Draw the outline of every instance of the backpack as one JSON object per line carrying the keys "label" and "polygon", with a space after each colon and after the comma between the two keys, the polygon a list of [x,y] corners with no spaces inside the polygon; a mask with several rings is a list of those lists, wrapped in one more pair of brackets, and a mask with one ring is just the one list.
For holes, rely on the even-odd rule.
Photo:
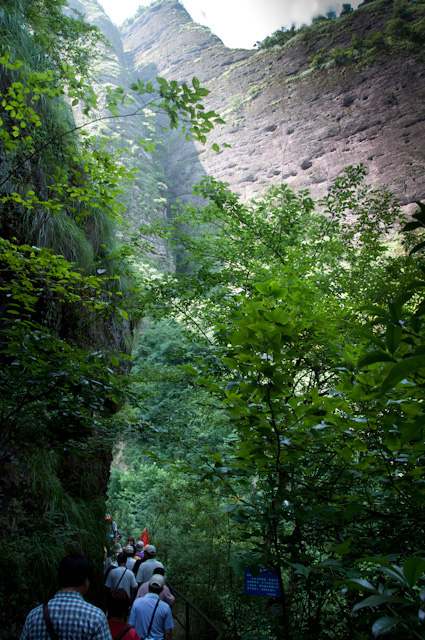
{"label": "backpack", "polygon": [[135,576],[137,575],[137,572],[140,566],[144,560],[139,558],[135,563],[133,566],[132,570]]}

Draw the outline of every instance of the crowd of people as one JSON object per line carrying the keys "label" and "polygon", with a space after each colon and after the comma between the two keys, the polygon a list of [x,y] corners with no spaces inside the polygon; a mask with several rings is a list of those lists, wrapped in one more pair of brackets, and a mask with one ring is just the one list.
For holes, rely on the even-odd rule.
{"label": "crowd of people", "polygon": [[52,599],[31,611],[26,619],[20,640],[56,640],[66,638],[77,640],[147,640],[172,640],[174,623],[171,609],[175,599],[167,585],[164,565],[156,559],[156,547],[151,544],[145,545],[142,540],[136,542],[132,536],[128,538],[125,547],[121,546],[117,534],[113,533],[109,555],[105,558],[104,569],[104,584],[107,613],[84,600],[93,575],[93,568],[88,558],[79,554],[73,554],[64,558],[59,566],[58,579],[60,589]]}
{"label": "crowd of people", "polygon": [[[112,618],[114,639],[122,632],[133,627],[141,640],[147,637],[158,639],[172,640],[173,621],[171,611],[171,607],[176,600],[165,583],[165,569],[163,564],[156,559],[156,548],[153,544],[144,545],[143,541],[135,542],[134,537],[128,537],[126,546],[122,548],[118,541],[114,543],[113,554],[105,559],[105,588],[109,614]],[[123,611],[119,616],[112,616],[111,611],[116,612],[117,605],[122,607]],[[137,640],[137,636],[132,635],[128,640]]]}

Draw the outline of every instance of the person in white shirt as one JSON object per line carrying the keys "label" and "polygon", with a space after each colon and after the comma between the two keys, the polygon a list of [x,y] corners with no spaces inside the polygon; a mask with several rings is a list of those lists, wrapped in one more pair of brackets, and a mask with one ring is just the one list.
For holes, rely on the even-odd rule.
{"label": "person in white shirt", "polygon": [[137,589],[137,584],[133,572],[126,568],[127,557],[125,553],[118,554],[118,567],[110,571],[106,580],[105,585],[106,598],[109,599],[110,594],[119,588],[123,588],[125,590],[131,601],[134,599]]}
{"label": "person in white shirt", "polygon": [[163,564],[155,559],[156,549],[154,545],[147,545],[144,549],[144,557],[146,558],[140,566],[138,570],[136,575],[136,579],[138,586],[144,583],[149,581],[153,574],[156,567],[164,568]]}

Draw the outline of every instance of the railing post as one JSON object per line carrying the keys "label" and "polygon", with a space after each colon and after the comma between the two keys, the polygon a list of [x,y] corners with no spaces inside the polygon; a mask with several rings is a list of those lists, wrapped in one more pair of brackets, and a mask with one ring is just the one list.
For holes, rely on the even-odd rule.
{"label": "railing post", "polygon": [[173,614],[174,619],[178,622],[183,629],[185,629],[186,634],[185,636],[186,640],[191,640],[190,631],[190,608],[203,619],[217,634],[216,640],[221,640],[223,634],[208,617],[204,614],[189,600],[184,596],[174,587],[169,583],[167,583],[172,593],[183,600],[185,603],[185,625],[181,622],[175,614]]}

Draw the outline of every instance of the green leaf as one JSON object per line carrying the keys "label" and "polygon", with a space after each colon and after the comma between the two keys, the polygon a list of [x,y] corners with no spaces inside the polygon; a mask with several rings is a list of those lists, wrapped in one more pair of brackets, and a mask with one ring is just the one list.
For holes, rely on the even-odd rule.
{"label": "green leaf", "polygon": [[221,505],[219,510],[225,513],[226,513],[234,511],[237,507],[237,504],[229,504],[225,505]]}
{"label": "green leaf", "polygon": [[414,356],[416,357],[411,357],[399,362],[393,366],[381,386],[381,392],[384,394],[394,387],[395,387],[397,383],[422,369],[425,369],[425,358],[422,356]]}
{"label": "green leaf", "polygon": [[414,246],[410,253],[412,254],[417,252],[421,250],[421,249],[425,247],[425,241],[422,242]]}
{"label": "green leaf", "polygon": [[382,635],[388,632],[396,626],[398,622],[398,618],[387,616],[383,616],[375,621],[372,627],[372,632],[375,637]]}
{"label": "green leaf", "polygon": [[353,514],[361,513],[364,509],[363,505],[357,502],[353,502],[348,505],[344,511],[343,516],[346,520],[350,520]]}
{"label": "green leaf", "polygon": [[403,572],[403,568],[396,565],[386,566],[384,564],[381,569],[384,573],[404,586],[409,586]]}
{"label": "green leaf", "polygon": [[296,563],[288,563],[291,567],[295,569],[295,575],[301,575],[308,579],[309,576],[309,568],[304,565]]}
{"label": "green leaf", "polygon": [[119,366],[119,361],[117,357],[115,355],[111,354],[110,353],[109,358],[110,362],[115,366]]}
{"label": "green leaf", "polygon": [[372,364],[380,362],[394,362],[394,358],[384,352],[378,351],[374,351],[362,357],[358,362],[358,367],[361,369]]}
{"label": "green leaf", "polygon": [[337,546],[331,548],[331,551],[342,555],[350,552],[351,548],[352,537],[348,537],[344,542]]}
{"label": "green leaf", "polygon": [[269,293],[270,289],[269,284],[267,283],[257,282],[253,284],[255,285],[254,286],[260,293],[265,295]]}
{"label": "green leaf", "polygon": [[400,430],[402,434],[401,437],[401,445],[403,446],[409,442],[413,439],[417,432],[425,426],[425,414],[417,418],[413,424],[410,424],[406,429],[400,426]]}
{"label": "green leaf", "polygon": [[341,449],[335,447],[335,451],[341,456],[345,463],[351,463],[353,455],[353,453],[348,447],[344,447]]}
{"label": "green leaf", "polygon": [[346,584],[349,588],[349,586],[353,586],[356,588],[360,588],[375,592],[378,590],[368,581],[364,579],[358,579],[354,578],[346,581]]}
{"label": "green leaf", "polygon": [[390,301],[388,304],[390,312],[391,317],[393,320],[393,322],[397,323],[401,320],[402,314],[402,305],[397,301]]}
{"label": "green leaf", "polygon": [[397,604],[408,604],[411,602],[404,598],[397,596],[380,594],[378,595],[373,595],[358,603],[351,609],[353,613],[363,608],[367,607],[378,606],[382,604],[390,603]]}
{"label": "green leaf", "polygon": [[391,324],[387,326],[386,335],[386,344],[388,349],[392,354],[396,351],[400,343],[402,336],[402,327],[399,325],[395,325]]}
{"label": "green leaf", "polygon": [[403,569],[404,575],[408,583],[411,587],[415,586],[419,580],[425,572],[425,559],[420,557],[413,556],[406,559],[403,564]]}

